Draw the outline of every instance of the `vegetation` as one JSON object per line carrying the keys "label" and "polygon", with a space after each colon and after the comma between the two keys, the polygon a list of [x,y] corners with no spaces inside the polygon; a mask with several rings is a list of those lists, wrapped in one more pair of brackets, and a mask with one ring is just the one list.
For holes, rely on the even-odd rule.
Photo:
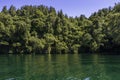
{"label": "vegetation", "polygon": [[58,11],[55,10],[55,8],[41,5],[39,6],[24,6],[19,9],[17,9],[12,5],[8,10],[6,6],[5,5],[0,13],[0,53],[43,53],[41,54],[48,53],[71,53],[92,52],[114,52],[120,52],[120,2],[113,7],[114,8],[108,7],[110,8],[104,8],[94,13],[88,18],[83,15],[74,18],[72,17],[68,17],[68,15],[64,14],[63,14],[62,10]]}

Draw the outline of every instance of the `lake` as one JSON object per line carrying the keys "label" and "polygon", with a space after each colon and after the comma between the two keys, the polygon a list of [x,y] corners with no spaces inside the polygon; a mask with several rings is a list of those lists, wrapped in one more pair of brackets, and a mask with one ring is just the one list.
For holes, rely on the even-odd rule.
{"label": "lake", "polygon": [[0,80],[120,80],[120,55],[106,55],[88,54],[54,54],[36,55],[15,55],[9,54],[11,55],[0,55]]}

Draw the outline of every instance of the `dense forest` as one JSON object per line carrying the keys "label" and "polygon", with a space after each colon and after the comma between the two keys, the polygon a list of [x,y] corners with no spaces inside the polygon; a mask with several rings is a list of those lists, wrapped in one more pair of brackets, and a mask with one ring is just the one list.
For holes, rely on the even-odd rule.
{"label": "dense forest", "polygon": [[76,17],[71,17],[66,14],[63,13],[62,10],[58,11],[55,10],[55,8],[42,5],[38,6],[34,6],[30,5],[31,6],[26,5],[18,9],[15,8],[12,4],[8,10],[6,6],[4,6],[0,13],[0,54],[10,53],[17,54],[23,53],[24,54],[39,53],[37,54],[53,53],[57,54],[66,53],[80,53],[105,52],[114,52],[119,53],[120,51],[120,3],[116,3],[114,7],[105,8],[101,9],[96,12],[94,12],[88,19],[85,15],[81,15]]}

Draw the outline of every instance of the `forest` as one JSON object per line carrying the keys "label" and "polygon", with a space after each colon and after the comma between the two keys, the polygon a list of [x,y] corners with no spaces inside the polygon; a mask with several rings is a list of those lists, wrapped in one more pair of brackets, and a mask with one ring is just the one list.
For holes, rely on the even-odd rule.
{"label": "forest", "polygon": [[3,7],[0,13],[0,54],[9,54],[7,53],[16,54],[35,54],[33,53],[40,54],[47,54],[45,53],[52,54],[58,54],[69,53],[67,54],[74,53],[92,53],[99,52],[99,53],[103,52],[112,53],[110,52],[119,53],[120,51],[120,3],[118,3],[113,6],[115,7],[110,7],[101,9],[91,14],[91,16],[87,18],[85,15],[75,16],[77,17],[71,17],[64,13],[62,10],[56,11],[54,7],[50,7],[42,5],[37,6],[29,5],[22,6],[22,7],[18,9],[14,6],[12,4],[8,10],[6,5]]}

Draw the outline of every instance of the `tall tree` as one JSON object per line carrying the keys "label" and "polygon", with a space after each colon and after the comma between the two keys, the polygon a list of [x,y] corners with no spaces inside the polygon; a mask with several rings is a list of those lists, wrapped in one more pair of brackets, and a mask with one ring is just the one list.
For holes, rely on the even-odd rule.
{"label": "tall tree", "polygon": [[11,16],[15,16],[16,14],[16,9],[12,4],[9,9],[9,13]]}

